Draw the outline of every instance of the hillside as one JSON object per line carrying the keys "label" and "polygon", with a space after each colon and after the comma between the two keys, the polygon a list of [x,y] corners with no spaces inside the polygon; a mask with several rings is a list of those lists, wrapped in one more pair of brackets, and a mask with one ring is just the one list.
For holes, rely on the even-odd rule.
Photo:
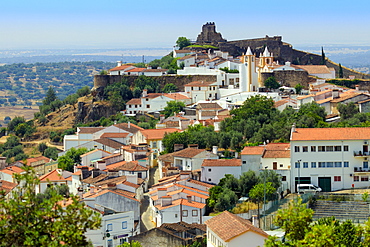
{"label": "hillside", "polygon": [[103,70],[107,70],[115,66],[115,63],[95,62],[62,62],[58,63],[13,64],[0,66],[0,105],[5,106],[9,104],[14,105],[18,104],[25,105],[35,104],[44,98],[46,90],[51,86],[53,86],[59,98],[63,99],[67,96],[76,92],[80,88],[87,86],[92,87],[93,80],[93,76]]}

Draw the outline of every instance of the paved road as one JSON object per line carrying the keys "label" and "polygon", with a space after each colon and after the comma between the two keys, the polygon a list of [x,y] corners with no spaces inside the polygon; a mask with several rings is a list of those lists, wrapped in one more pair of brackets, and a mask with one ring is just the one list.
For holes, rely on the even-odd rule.
{"label": "paved road", "polygon": [[145,193],[144,196],[143,200],[141,202],[140,213],[141,211],[141,218],[140,231],[142,232],[155,228],[155,225],[153,221],[150,213],[149,202],[149,197],[148,193]]}

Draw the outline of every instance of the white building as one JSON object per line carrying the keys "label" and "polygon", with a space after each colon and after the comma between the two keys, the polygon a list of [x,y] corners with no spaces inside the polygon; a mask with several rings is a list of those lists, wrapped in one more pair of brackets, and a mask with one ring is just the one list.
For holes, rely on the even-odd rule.
{"label": "white building", "polygon": [[173,153],[172,154],[174,161],[174,166],[183,171],[192,171],[200,169],[204,159],[219,159],[218,155],[208,151],[204,149],[191,148],[187,148]]}
{"label": "white building", "polygon": [[216,82],[195,81],[194,81],[185,85],[184,84],[185,89],[185,93],[191,100],[191,101],[195,103],[199,101],[211,100],[215,100],[219,99],[220,94],[219,93],[219,87],[217,82]]}
{"label": "white building", "polygon": [[267,239],[268,235],[267,233],[255,226],[249,221],[231,213],[225,210],[224,212],[206,221],[205,223],[207,226],[207,247],[235,247],[246,246],[251,247],[264,246],[264,240]]}
{"label": "white building", "polygon": [[296,128],[293,126],[291,134],[291,190],[296,191],[295,185],[299,183],[310,183],[319,186],[325,191],[333,191],[343,189],[366,187],[370,186],[369,179],[370,173],[368,160],[370,156],[369,151],[370,131],[370,127],[338,128]]}
{"label": "white building", "polygon": [[241,174],[241,160],[239,159],[219,159],[207,160],[208,159],[204,160],[201,169],[201,181],[216,184],[218,184],[221,179],[225,177],[226,174],[230,174],[237,178],[239,178]]}

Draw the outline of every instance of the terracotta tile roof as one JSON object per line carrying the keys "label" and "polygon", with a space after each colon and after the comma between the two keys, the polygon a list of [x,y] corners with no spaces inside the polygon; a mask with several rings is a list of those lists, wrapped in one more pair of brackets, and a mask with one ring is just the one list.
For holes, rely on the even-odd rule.
{"label": "terracotta tile roof", "polygon": [[217,103],[199,103],[196,108],[199,109],[214,110],[219,110],[224,109]]}
{"label": "terracotta tile roof", "polygon": [[175,100],[181,100],[190,99],[189,97],[180,93],[169,93],[165,94],[165,96]]}
{"label": "terracotta tile roof", "polygon": [[366,99],[368,100],[359,101],[358,104],[361,104],[366,103],[370,101],[370,99]]}
{"label": "terracotta tile roof", "polygon": [[169,154],[166,154],[158,156],[158,159],[164,162],[169,162],[173,163],[174,161],[174,159],[172,153],[167,153]]}
{"label": "terracotta tile roof", "polygon": [[129,123],[118,123],[120,124],[115,124],[114,126],[124,130],[128,132],[133,133],[133,134],[139,131],[139,130],[143,130],[144,129],[132,123],[131,122],[129,127],[128,124]]}
{"label": "terracotta tile roof", "polygon": [[122,184],[132,187],[136,189],[140,187],[140,185],[132,183],[126,180],[126,182],[125,180]]}
{"label": "terracotta tile roof", "polygon": [[25,171],[21,168],[16,166],[8,166],[1,170],[1,172],[3,172],[7,174],[12,175],[14,173],[20,174],[21,173]]}
{"label": "terracotta tile roof", "polygon": [[206,204],[198,202],[193,201],[189,202],[188,201],[187,199],[178,199],[173,201],[172,200],[172,204],[166,206],[156,205],[155,207],[159,210],[161,210],[169,208],[180,205],[180,204],[186,206],[197,208],[199,208],[201,209],[205,207],[206,205]]}
{"label": "terracotta tile roof", "polygon": [[124,71],[127,72],[141,72],[147,69],[145,68],[134,68],[132,69]]}
{"label": "terracotta tile roof", "polygon": [[300,96],[295,99],[300,100],[308,98],[316,96],[313,94],[310,94],[308,95]]}
{"label": "terracotta tile roof", "polygon": [[146,129],[141,131],[142,135],[148,140],[162,140],[166,133],[181,132],[181,130],[173,128],[166,128],[162,129]]}
{"label": "terracotta tile roof", "polygon": [[122,66],[118,66],[109,70],[110,71],[120,71],[125,70],[131,67],[134,67],[131,65],[120,65]]}
{"label": "terracotta tile roof", "polygon": [[78,133],[81,134],[90,134],[95,133],[101,130],[105,129],[105,127],[78,127],[79,131]]}
{"label": "terracotta tile roof", "polygon": [[130,100],[125,104],[128,105],[141,105],[141,99],[139,98],[134,98]]}
{"label": "terracotta tile roof", "polygon": [[96,183],[95,182],[95,186],[101,186],[109,184],[115,184],[124,183],[122,182],[126,181],[126,176],[121,176],[117,177],[111,178],[103,180],[102,180]]}
{"label": "terracotta tile roof", "polygon": [[205,159],[202,164],[202,167],[217,166],[223,166],[221,167],[228,166],[241,166],[241,159]]}
{"label": "terracotta tile roof", "polygon": [[197,149],[191,148],[187,148],[173,153],[171,154],[175,157],[178,157],[191,158],[207,150],[203,149]]}
{"label": "terracotta tile roof", "polygon": [[190,50],[175,50],[176,53],[192,53],[192,51]]}
{"label": "terracotta tile roof", "polygon": [[370,127],[353,127],[351,128],[296,128],[296,131],[292,133],[291,141],[295,141],[318,140],[370,140]]}
{"label": "terracotta tile roof", "polygon": [[242,150],[241,155],[262,155],[264,150],[264,146],[247,146]]}
{"label": "terracotta tile roof", "polygon": [[51,181],[71,181],[72,179],[72,173],[64,171],[63,171],[60,169],[56,169],[40,177],[40,181],[42,182]]}
{"label": "terracotta tile roof", "polygon": [[117,171],[121,170],[128,171],[146,171],[149,169],[145,167],[138,164],[138,161],[131,161],[129,162],[125,161],[121,161],[110,165],[105,168],[108,170],[112,170]]}
{"label": "terracotta tile roof", "polygon": [[320,105],[328,102],[332,101],[332,100],[331,96],[330,98],[328,98],[321,100],[315,102]]}
{"label": "terracotta tile roof", "polygon": [[146,69],[142,72],[164,72],[168,71],[168,69]]}
{"label": "terracotta tile roof", "polygon": [[277,100],[274,104],[275,109],[276,108],[288,103],[297,104],[296,100],[292,99],[283,99],[278,101]]}
{"label": "terracotta tile roof", "polygon": [[194,81],[190,83],[189,83],[183,86],[187,87],[191,87],[193,86],[200,87],[205,87],[210,86],[215,83],[217,82],[212,82],[198,81]]}
{"label": "terracotta tile roof", "polygon": [[95,178],[89,177],[81,181],[81,182],[89,184],[94,184],[98,182],[103,180],[108,177],[106,174],[101,174],[96,177]]}
{"label": "terracotta tile roof", "polygon": [[114,154],[104,157],[100,158],[103,160],[109,159],[117,156],[121,156],[123,154],[117,153],[115,154]]}
{"label": "terracotta tile roof", "polygon": [[105,189],[95,193],[91,194],[87,194],[87,196],[86,197],[84,193],[84,198],[94,198],[98,197],[107,193],[113,193],[127,198],[135,201],[139,202],[136,198],[132,197],[131,193],[129,191],[130,195],[128,195],[127,191],[125,191],[117,189]]}
{"label": "terracotta tile roof", "polygon": [[110,147],[114,149],[120,149],[123,144],[114,140],[106,138],[102,138],[94,140],[96,142],[106,146]]}
{"label": "terracotta tile roof", "polygon": [[38,156],[40,157],[35,157],[26,159],[27,163],[26,164],[27,166],[31,166],[31,163],[40,161],[44,161],[44,164],[49,162],[50,160],[51,159],[43,156]]}
{"label": "terracotta tile roof", "polygon": [[262,157],[265,158],[290,158],[290,143],[270,143],[266,145],[266,148]]}
{"label": "terracotta tile roof", "polygon": [[0,190],[0,191],[4,191],[6,196],[6,194],[7,194],[14,189],[17,185],[17,183],[14,183],[3,180],[0,180],[1,181]]}
{"label": "terracotta tile roof", "polygon": [[[100,138],[124,138],[128,136],[130,134],[128,133],[105,133],[101,135]],[[103,150],[102,150],[102,151],[106,152]]]}
{"label": "terracotta tile roof", "polygon": [[192,179],[188,179],[188,182],[203,186],[209,188],[211,188],[215,186],[215,185],[210,184],[196,180]]}
{"label": "terracotta tile roof", "polygon": [[235,237],[239,236],[249,231],[252,231],[261,235],[267,238],[269,235],[262,230],[252,225],[251,222],[227,211],[224,212],[206,221],[205,224],[219,237],[224,241],[228,242]]}
{"label": "terracotta tile roof", "polygon": [[370,96],[366,95],[368,94],[360,93],[351,93],[347,94],[343,94],[339,96],[341,97],[332,100],[332,101],[330,102],[335,103],[341,102],[355,97],[362,95],[365,95],[369,97],[370,99]]}
{"label": "terracotta tile roof", "polygon": [[291,65],[292,67],[305,70],[306,71],[310,74],[331,74],[330,70],[329,69],[326,65]]}

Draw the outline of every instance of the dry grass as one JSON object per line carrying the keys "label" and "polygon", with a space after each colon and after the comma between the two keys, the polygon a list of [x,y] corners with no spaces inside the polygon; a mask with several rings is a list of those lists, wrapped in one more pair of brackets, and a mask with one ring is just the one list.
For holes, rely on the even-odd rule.
{"label": "dry grass", "polygon": [[33,109],[23,109],[25,108],[18,106],[14,107],[8,106],[10,107],[0,107],[0,124],[2,124],[4,125],[3,121],[6,116],[8,116],[12,119],[17,116],[22,116],[27,120],[33,119],[34,117],[34,113],[38,112],[39,111],[38,107],[35,107],[34,105]]}
{"label": "dry grass", "polygon": [[232,209],[232,213],[237,214],[242,213],[246,213],[250,210],[258,209],[258,205],[255,203],[251,202],[247,201],[249,202],[244,202],[240,204],[236,204],[238,205]]}

